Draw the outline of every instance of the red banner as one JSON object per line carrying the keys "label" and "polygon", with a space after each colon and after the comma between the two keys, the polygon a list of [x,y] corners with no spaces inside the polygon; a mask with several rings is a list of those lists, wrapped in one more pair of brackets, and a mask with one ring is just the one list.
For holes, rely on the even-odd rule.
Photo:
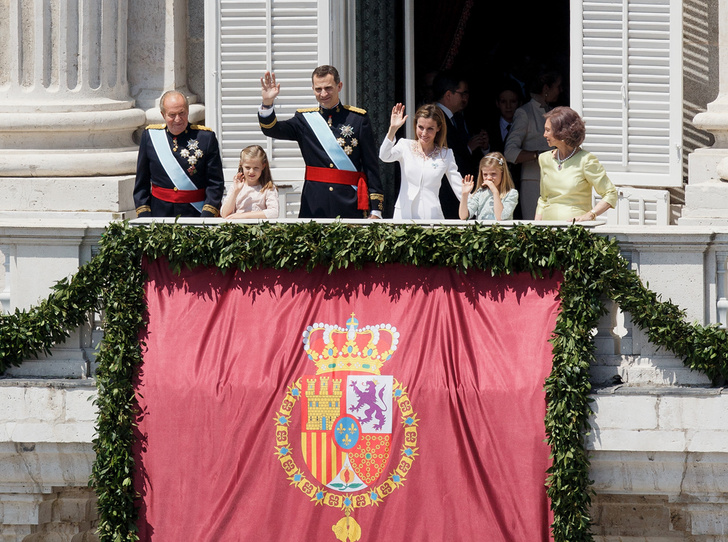
{"label": "red banner", "polygon": [[240,272],[198,269],[173,275],[164,260],[145,263],[149,312],[143,363],[136,382],[139,406],[135,485],[140,495],[139,535],[142,541],[245,541],[249,540],[386,541],[433,540],[548,541],[551,518],[544,483],[549,462],[543,421],[545,413],[544,380],[551,370],[551,337],[558,309],[558,277],[536,280],[527,275],[492,277],[486,272],[389,265],[327,274],[326,270],[288,272],[268,269]]}

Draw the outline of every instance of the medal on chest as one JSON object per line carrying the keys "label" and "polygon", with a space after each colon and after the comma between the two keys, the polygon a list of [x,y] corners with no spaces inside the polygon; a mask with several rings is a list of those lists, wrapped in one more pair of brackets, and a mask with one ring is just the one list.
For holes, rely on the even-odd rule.
{"label": "medal on chest", "polygon": [[350,155],[355,147],[358,146],[358,140],[354,136],[354,129],[351,125],[343,124],[338,129],[340,135],[337,139],[338,144],[339,144],[347,155]]}
{"label": "medal on chest", "polygon": [[[190,175],[194,175],[196,172],[196,164],[203,156],[203,152],[199,147],[199,143],[195,138],[188,141],[186,148],[181,149],[179,153],[181,157],[186,159],[189,165],[187,171]],[[177,142],[175,137],[173,143],[173,151],[175,151],[177,147]]]}

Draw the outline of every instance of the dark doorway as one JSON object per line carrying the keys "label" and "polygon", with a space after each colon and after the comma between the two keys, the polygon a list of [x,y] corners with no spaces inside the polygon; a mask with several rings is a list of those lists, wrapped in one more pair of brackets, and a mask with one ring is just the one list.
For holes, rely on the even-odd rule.
{"label": "dark doorway", "polygon": [[454,69],[465,76],[470,86],[470,101],[465,113],[474,125],[480,125],[494,109],[494,85],[505,75],[510,75],[527,85],[529,77],[544,65],[558,70],[563,76],[563,89],[560,105],[569,104],[569,33],[570,21],[569,0],[557,0],[553,2],[513,1],[488,2],[471,0],[415,0],[414,5],[416,100],[418,105],[431,100],[427,87],[428,75],[446,68]]}

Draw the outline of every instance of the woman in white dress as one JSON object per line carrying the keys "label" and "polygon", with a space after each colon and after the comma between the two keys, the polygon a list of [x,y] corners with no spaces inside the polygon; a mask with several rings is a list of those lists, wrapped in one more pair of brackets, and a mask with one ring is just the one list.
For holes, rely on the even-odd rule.
{"label": "woman in white dress", "polygon": [[460,200],[462,193],[462,178],[457,168],[452,150],[448,149],[446,143],[446,122],[443,111],[435,104],[422,105],[415,114],[415,140],[401,139],[395,143],[395,133],[406,121],[403,104],[399,103],[393,107],[389,130],[380,148],[379,157],[384,162],[399,162],[402,180],[398,198],[394,208],[394,219],[444,219],[438,195],[443,175],[447,176],[454,193]]}

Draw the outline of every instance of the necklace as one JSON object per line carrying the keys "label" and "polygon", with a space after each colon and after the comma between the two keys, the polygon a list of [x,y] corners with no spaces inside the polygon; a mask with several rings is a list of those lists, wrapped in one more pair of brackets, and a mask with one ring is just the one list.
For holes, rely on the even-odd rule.
{"label": "necklace", "polygon": [[566,158],[562,159],[560,159],[560,152],[557,148],[557,150],[555,158],[558,164],[558,170],[561,170],[562,168],[563,163],[565,162],[575,154],[579,148],[577,145],[572,151]]}
{"label": "necklace", "polygon": [[435,145],[432,150],[428,153],[425,152],[424,149],[421,149],[421,150],[425,157],[425,161],[426,160],[432,156],[438,149],[437,145],[436,147]]}
{"label": "necklace", "polygon": [[417,155],[423,156],[425,161],[432,157],[434,154],[441,149],[436,144],[430,152],[426,153],[423,149],[419,140],[413,140],[411,148],[413,153]]}

